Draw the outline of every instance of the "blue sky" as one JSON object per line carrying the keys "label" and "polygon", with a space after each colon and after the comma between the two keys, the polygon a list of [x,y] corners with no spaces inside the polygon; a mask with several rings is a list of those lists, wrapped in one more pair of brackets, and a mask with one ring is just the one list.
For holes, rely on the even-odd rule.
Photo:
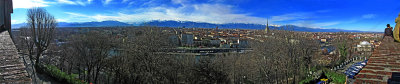
{"label": "blue sky", "polygon": [[167,20],[190,21],[216,23],[247,23],[266,24],[268,18],[270,25],[281,25],[290,24],[307,27],[318,28],[329,28],[355,30],[372,31],[383,31],[387,23],[388,24],[395,25],[394,21],[400,12],[399,0],[13,0],[14,12],[12,15],[12,24],[24,23],[26,19],[26,10],[33,7],[42,7],[46,8],[48,12],[55,16],[59,22],[84,22],[97,21],[114,20],[129,23],[137,23],[154,20]]}

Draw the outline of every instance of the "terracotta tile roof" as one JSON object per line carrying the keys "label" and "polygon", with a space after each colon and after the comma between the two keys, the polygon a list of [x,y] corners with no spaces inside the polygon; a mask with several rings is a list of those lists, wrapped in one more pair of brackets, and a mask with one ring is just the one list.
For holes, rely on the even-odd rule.
{"label": "terracotta tile roof", "polygon": [[18,83],[16,84],[25,83],[31,83],[31,79],[29,78],[25,69],[25,65],[23,63],[21,58],[19,58],[19,56],[17,52],[17,50],[7,30],[3,32],[0,32],[0,83],[4,83],[9,84],[9,83],[13,84]]}
{"label": "terracotta tile roof", "polygon": [[393,72],[400,72],[400,43],[392,42],[394,41],[393,38],[389,37],[385,37],[385,38],[377,49],[373,52],[372,56],[368,59],[368,62],[366,66],[360,72],[355,78],[356,78],[355,84],[387,84],[389,78],[391,78]]}

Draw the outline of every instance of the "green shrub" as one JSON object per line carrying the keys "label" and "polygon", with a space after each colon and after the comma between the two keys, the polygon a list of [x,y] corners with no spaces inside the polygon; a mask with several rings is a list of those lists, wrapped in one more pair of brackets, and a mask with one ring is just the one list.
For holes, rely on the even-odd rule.
{"label": "green shrub", "polygon": [[[346,81],[346,75],[338,73],[337,73],[326,68],[322,68],[322,70],[328,78],[330,82],[340,84],[344,84]],[[307,77],[306,79],[300,81],[299,84],[310,84],[311,81],[316,80],[311,77]]]}
{"label": "green shrub", "polygon": [[340,84],[344,84],[346,81],[346,75],[338,73],[335,72],[327,69],[324,69],[325,74],[328,78],[329,80],[330,78],[331,82]]}
{"label": "green shrub", "polygon": [[300,81],[299,84],[310,84],[311,81],[314,80],[312,77],[308,77],[305,79]]}
{"label": "green shrub", "polygon": [[55,66],[51,65],[41,65],[37,67],[41,70],[39,71],[50,76],[54,78],[59,81],[66,82],[70,84],[88,84],[85,82],[81,82],[81,80],[75,78],[79,75],[75,74],[67,74],[64,72],[63,72]]}

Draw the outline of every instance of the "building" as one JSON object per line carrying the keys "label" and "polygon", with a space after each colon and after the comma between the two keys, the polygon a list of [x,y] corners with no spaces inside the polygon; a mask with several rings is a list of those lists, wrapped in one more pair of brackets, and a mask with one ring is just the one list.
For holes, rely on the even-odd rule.
{"label": "building", "polygon": [[0,8],[0,32],[3,31],[8,30],[10,34],[11,32],[11,13],[13,13],[13,11],[12,0],[0,0],[0,5],[1,3]]}
{"label": "building", "polygon": [[214,39],[210,40],[210,45],[213,46],[219,46],[221,42],[221,40],[217,39]]}
{"label": "building", "polygon": [[182,34],[181,38],[181,42],[182,46],[192,46],[194,43],[193,38],[194,40],[194,38],[193,34]]}
{"label": "building", "polygon": [[327,41],[327,39],[323,38],[319,41],[322,43],[326,43]]}
{"label": "building", "polygon": [[267,21],[267,25],[266,23],[265,33],[268,33],[269,31],[268,18]]}
{"label": "building", "polygon": [[179,37],[177,35],[173,35],[168,37],[171,44],[171,45],[175,46],[179,46],[180,45],[179,41]]}
{"label": "building", "polygon": [[360,57],[368,58],[370,58],[368,57],[372,54],[373,48],[372,44],[367,41],[362,41],[362,43],[361,41],[359,45],[357,45],[357,52],[362,56]]}
{"label": "building", "polygon": [[[197,47],[199,46],[199,47],[203,46],[207,43],[206,40],[194,39],[193,41],[193,45]],[[196,38],[196,37],[195,36],[195,38]]]}
{"label": "building", "polygon": [[244,39],[238,39],[238,42],[239,46],[237,47],[242,48],[249,48],[250,46],[248,40]]}
{"label": "building", "polygon": [[230,44],[220,44],[220,48],[230,48]]}
{"label": "building", "polygon": [[357,51],[360,52],[371,52],[372,50],[372,46],[369,42],[365,41],[362,41],[362,43],[361,41],[359,45],[357,45]]}

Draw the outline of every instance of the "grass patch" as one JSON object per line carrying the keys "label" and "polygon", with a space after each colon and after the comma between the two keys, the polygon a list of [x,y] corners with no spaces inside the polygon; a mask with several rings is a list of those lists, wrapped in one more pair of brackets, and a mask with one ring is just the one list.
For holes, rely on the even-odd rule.
{"label": "grass patch", "polygon": [[59,81],[64,82],[66,82],[70,84],[86,84],[88,83],[81,81],[83,80],[76,79],[78,78],[75,78],[79,76],[76,74],[68,74],[64,72],[63,72],[55,66],[51,65],[41,65],[37,67],[40,69],[40,72],[48,75],[54,78]]}
{"label": "grass patch", "polygon": [[344,74],[337,73],[328,69],[327,70],[326,68],[322,70],[326,73],[325,74],[328,78],[329,79],[330,79],[332,83],[343,84],[346,82],[346,75]]}
{"label": "grass patch", "polygon": [[[326,68],[322,68],[322,70],[325,74],[331,83],[342,84],[344,84],[346,81],[346,75],[344,74],[338,73],[330,70]],[[311,76],[309,77],[308,77],[300,81],[299,84],[309,84],[320,81],[315,79]],[[314,71],[313,69],[312,71]]]}
{"label": "grass patch", "polygon": [[311,84],[311,82],[315,79],[311,77],[307,77],[306,79],[300,81],[299,84]]}

